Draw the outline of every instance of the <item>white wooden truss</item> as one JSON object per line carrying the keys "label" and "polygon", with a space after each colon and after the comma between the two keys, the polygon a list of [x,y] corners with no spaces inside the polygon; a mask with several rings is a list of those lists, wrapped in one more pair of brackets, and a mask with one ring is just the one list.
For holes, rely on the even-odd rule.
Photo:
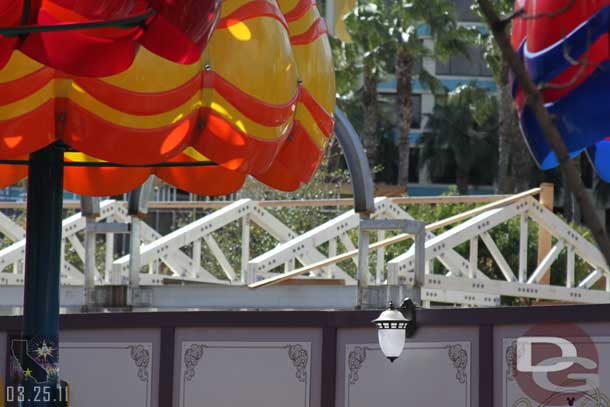
{"label": "white wooden truss", "polygon": [[[502,296],[577,303],[598,303],[610,301],[610,278],[605,278],[605,285],[600,287],[600,279],[610,276],[610,271],[598,249],[558,217],[529,196],[516,196],[513,202],[483,212],[437,235],[427,230],[425,249],[426,275],[422,287],[422,300],[441,303],[481,306],[498,305]],[[347,285],[355,285],[357,281],[333,260],[337,255],[343,260],[355,259],[357,243],[353,241],[360,223],[360,216],[353,211],[348,211],[299,236],[256,201],[244,199],[232,203],[164,236],[143,222],[139,222],[136,251],[139,265],[137,274],[141,285],[162,285],[170,280],[219,285],[248,285],[263,280],[293,273],[297,263],[308,270],[300,278],[330,279],[341,280]],[[0,233],[14,243],[0,251],[0,285],[22,285],[25,244],[23,229],[4,214],[0,214]],[[390,261],[385,262],[385,245],[373,246],[378,258],[370,270],[369,286],[408,286],[413,284],[414,246]],[[130,254],[114,260],[113,233],[105,233],[105,262],[95,269],[96,284],[124,285],[129,283]],[[489,232],[514,218],[519,218],[519,264],[513,270]],[[533,270],[527,268],[527,249],[533,242],[528,242],[528,225],[532,221],[554,236],[554,246]],[[86,250],[80,237],[87,226],[86,218],[78,213],[63,220],[62,246],[69,244],[84,264],[92,249]],[[241,261],[238,266],[231,264],[218,242],[216,232],[234,222],[241,223]],[[123,203],[107,199],[100,204],[101,213],[95,222],[110,223],[131,223]],[[377,219],[412,219],[409,214],[389,198],[380,197],[375,200],[375,212],[372,216]],[[252,240],[250,228],[254,223],[279,242],[272,250],[250,259],[250,247],[258,243]],[[563,252],[567,253],[565,283],[561,286],[542,284],[541,279]],[[493,279],[478,269],[479,241],[485,245],[492,257],[502,279]],[[83,272],[62,256],[62,285],[84,285]],[[223,276],[215,276],[200,265],[203,245],[207,247],[222,271]],[[574,276],[577,256],[589,265],[591,271],[585,278]],[[465,243],[470,247],[467,258],[459,254],[455,248]],[[377,241],[384,241],[386,232],[377,231]]]}
{"label": "white wooden truss", "polygon": [[[426,261],[440,260],[446,268],[445,274],[430,274],[428,268],[422,292],[422,299],[438,302],[451,302],[442,291],[461,291],[489,295],[519,297],[556,301],[586,303],[602,303],[610,301],[609,285],[602,290],[590,289],[603,276],[608,276],[609,270],[599,250],[558,217],[530,197],[504,207],[490,210],[471,219],[427,241],[425,247],[425,255]],[[483,241],[493,258],[504,279],[496,280],[458,271],[442,260],[450,250],[465,242],[470,243],[470,257],[468,263],[462,264],[471,270],[477,266],[477,250],[479,238]],[[520,232],[519,269],[515,272],[510,267],[489,233],[495,227],[515,217],[520,217]],[[556,241],[555,245],[534,270],[527,270],[527,235],[528,219],[532,220],[552,234]],[[388,262],[388,285],[411,284],[413,280],[413,267],[414,251],[412,249]],[[558,286],[540,283],[541,278],[563,250],[567,250],[567,257],[565,286]],[[584,261],[590,265],[593,271],[581,281],[576,281],[574,276],[575,256],[579,256]]]}

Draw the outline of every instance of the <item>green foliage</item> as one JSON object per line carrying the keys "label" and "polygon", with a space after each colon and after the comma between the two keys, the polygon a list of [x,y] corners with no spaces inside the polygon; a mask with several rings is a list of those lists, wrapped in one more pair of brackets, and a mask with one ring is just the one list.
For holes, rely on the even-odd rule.
{"label": "green foliage", "polygon": [[437,104],[424,132],[420,140],[421,152],[421,165],[427,165],[434,179],[440,177],[449,172],[455,171],[459,177],[464,177],[472,184],[490,183],[493,179],[497,158],[497,148],[498,114],[496,98],[485,90],[472,85],[465,85],[450,93],[446,101]]}
{"label": "green foliage", "polygon": [[[351,95],[362,86],[359,77],[365,69],[371,71],[381,80],[394,73],[394,58],[399,48],[406,49],[414,60],[420,60],[424,57],[430,56],[444,61],[456,53],[466,54],[467,46],[476,40],[477,31],[458,24],[453,3],[448,0],[361,0],[356,8],[346,19],[346,24],[354,42],[349,45],[336,40],[332,40],[337,76],[338,94],[345,97]],[[421,66],[418,74],[420,81],[436,93],[441,90],[439,81]],[[434,40],[434,50],[424,46],[418,31],[423,31]]]}
{"label": "green foliage", "polygon": [[[499,50],[491,34],[488,30],[487,32],[479,32],[476,37],[476,42],[483,47],[485,59],[497,83],[501,81],[501,66],[502,64]],[[503,15],[507,15],[512,12],[514,5],[514,1],[510,0],[493,0],[492,3],[497,11]],[[476,12],[484,19],[477,2],[473,2],[471,8]]]}

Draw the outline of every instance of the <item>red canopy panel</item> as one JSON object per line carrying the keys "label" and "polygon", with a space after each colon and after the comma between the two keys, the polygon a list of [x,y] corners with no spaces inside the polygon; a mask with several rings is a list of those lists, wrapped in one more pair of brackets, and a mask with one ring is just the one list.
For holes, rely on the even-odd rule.
{"label": "red canopy panel", "polygon": [[131,65],[135,57],[138,45],[141,44],[154,53],[174,62],[188,64],[198,60],[213,31],[219,15],[220,0],[43,0],[33,1],[30,9],[24,12],[24,0],[0,0],[0,28],[16,28],[23,25],[48,26],[56,29],[69,24],[84,24],[118,22],[124,23],[86,29],[34,32],[27,34],[21,42],[18,36],[0,36],[0,68],[8,61],[13,50],[17,48],[40,63],[74,75],[95,77],[112,75],[123,71]]}
{"label": "red canopy panel", "polygon": [[[118,21],[123,23],[66,31],[32,32],[5,49],[11,54],[0,69],[0,160],[25,160],[30,153],[59,140],[75,150],[66,154],[65,188],[86,195],[113,195],[132,190],[152,174],[180,188],[203,195],[224,195],[239,189],[248,174],[277,189],[290,191],[309,181],[320,163],[334,125],[332,115],[335,105],[334,71],[325,26],[312,0],[281,0],[277,3],[265,0],[232,0],[224,2],[221,16],[216,2],[188,0],[124,1],[44,0],[33,5],[28,18],[33,27]],[[24,15],[17,2],[0,1],[0,20],[19,28]],[[0,167],[0,185],[7,185],[25,176],[25,165]],[[156,11],[140,25],[124,24],[126,20],[150,13],[150,7]],[[10,44],[14,37],[0,37],[0,44]],[[82,161],[88,166],[73,166]]]}

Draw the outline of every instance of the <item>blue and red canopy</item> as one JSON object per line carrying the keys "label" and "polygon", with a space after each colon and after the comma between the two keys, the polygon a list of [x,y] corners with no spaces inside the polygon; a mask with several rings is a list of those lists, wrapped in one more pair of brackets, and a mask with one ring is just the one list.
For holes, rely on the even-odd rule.
{"label": "blue and red canopy", "polygon": [[[517,0],[516,9],[525,9],[527,18],[519,18],[514,21],[512,37],[513,46],[520,54],[533,81],[540,86],[546,106],[553,117],[571,156],[576,156],[586,151],[601,178],[610,183],[610,61],[609,29],[610,25],[610,0],[573,1],[569,0]],[[530,108],[526,105],[523,90],[514,81],[513,92],[519,112],[522,130],[534,158],[540,167],[545,170],[556,167],[559,162],[546,140]]]}

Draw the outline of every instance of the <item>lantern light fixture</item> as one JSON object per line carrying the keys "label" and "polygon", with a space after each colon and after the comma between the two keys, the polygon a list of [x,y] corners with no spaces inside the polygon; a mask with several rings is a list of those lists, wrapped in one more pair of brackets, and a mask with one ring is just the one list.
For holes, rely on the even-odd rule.
{"label": "lantern light fixture", "polygon": [[406,298],[397,310],[391,301],[388,308],[382,312],[378,318],[372,321],[378,327],[378,336],[379,344],[383,353],[387,359],[393,362],[402,354],[406,338],[413,336],[416,330],[416,307],[412,299]]}

